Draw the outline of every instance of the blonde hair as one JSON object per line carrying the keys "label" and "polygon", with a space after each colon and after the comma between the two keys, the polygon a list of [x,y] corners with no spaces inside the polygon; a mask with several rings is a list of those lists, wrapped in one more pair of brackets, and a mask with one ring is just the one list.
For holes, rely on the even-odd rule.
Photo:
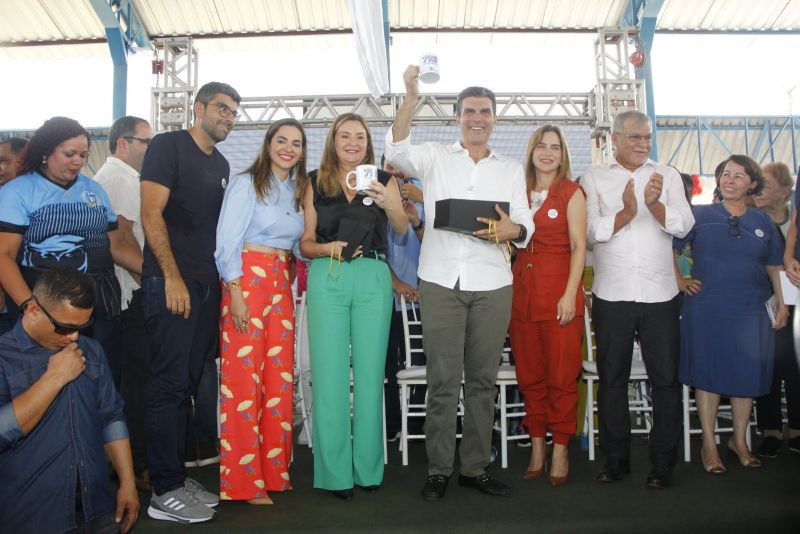
{"label": "blonde hair", "polygon": [[525,174],[527,189],[529,193],[536,188],[537,180],[537,171],[533,163],[532,157],[534,150],[539,143],[541,143],[545,133],[551,132],[556,134],[561,145],[561,160],[557,169],[555,178],[551,187],[563,179],[567,180],[571,179],[571,171],[569,154],[565,138],[561,130],[556,126],[547,124],[542,126],[533,133],[529,141],[526,152],[525,170]]}
{"label": "blonde hair", "polygon": [[339,195],[342,189],[338,179],[339,169],[339,160],[335,148],[335,138],[339,129],[344,122],[351,121],[359,122],[364,128],[366,132],[367,144],[365,156],[359,164],[374,164],[375,159],[371,133],[363,117],[354,113],[345,113],[338,116],[328,133],[325,144],[317,176],[317,191],[328,197],[334,197]]}

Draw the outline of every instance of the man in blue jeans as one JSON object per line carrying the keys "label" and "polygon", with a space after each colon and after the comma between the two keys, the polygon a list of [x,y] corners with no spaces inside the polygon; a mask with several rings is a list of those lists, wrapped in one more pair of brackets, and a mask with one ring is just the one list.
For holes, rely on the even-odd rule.
{"label": "man in blue jeans", "polygon": [[164,133],[153,138],[144,160],[141,175],[141,216],[146,238],[142,278],[144,314],[151,352],[151,378],[146,411],[147,455],[153,495],[147,512],[151,518],[187,523],[212,520],[219,498],[185,475],[186,427],[191,400],[195,397],[207,355],[212,354],[219,326],[220,286],[214,259],[216,225],[230,171],[229,163],[214,146],[226,138],[233,127],[241,98],[234,88],[224,83],[210,82],[198,90],[193,107],[195,121],[190,129]]}

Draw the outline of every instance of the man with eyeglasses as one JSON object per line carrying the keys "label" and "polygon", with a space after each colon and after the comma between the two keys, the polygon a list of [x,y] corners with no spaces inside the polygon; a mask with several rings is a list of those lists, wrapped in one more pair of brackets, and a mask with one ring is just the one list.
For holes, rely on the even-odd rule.
{"label": "man with eyeglasses", "polygon": [[[91,324],[95,298],[92,281],[88,276],[71,268],[55,267],[43,272],[34,285],[31,298],[21,306],[23,315],[11,331],[0,337],[0,496],[0,532],[65,532],[74,529],[87,532],[128,532],[138,517],[139,502],[135,487],[129,440],[123,413],[123,403],[114,386],[108,364],[101,345],[95,340],[80,336],[78,332]],[[120,484],[115,499],[108,475],[106,454],[111,460]]]}
{"label": "man with eyeglasses", "polygon": [[[121,287],[122,331],[120,352],[122,356],[120,392],[125,402],[125,411],[130,433],[137,488],[143,491],[151,491],[147,469],[144,436],[145,393],[149,375],[149,349],[147,343],[142,305],[142,292],[138,277],[117,264],[115,273]],[[106,190],[113,209],[117,216],[118,230],[134,249],[141,251],[144,244],[144,233],[140,218],[139,176],[146,151],[152,137],[152,130],[147,120],[134,116],[125,116],[115,121],[110,128],[108,141],[111,154],[93,178]]]}
{"label": "man with eyeglasses", "polygon": [[631,370],[634,339],[638,338],[652,391],[653,425],[649,437],[650,459],[653,467],[645,483],[650,487],[660,489],[669,488],[681,433],[681,392],[677,377],[679,354],[679,326],[678,289],[673,270],[672,236],[684,237],[693,226],[694,220],[678,171],[649,159],[652,142],[652,125],[647,115],[630,109],[617,115],[613,123],[612,138],[616,151],[615,160],[592,168],[580,179],[587,196],[589,243],[593,245],[594,278],[592,308],[597,347],[599,432],[600,445],[606,457],[605,465],[596,480],[606,483],[619,481],[630,472],[630,416],[628,406],[628,382]]}
{"label": "man with eyeglasses", "polygon": [[187,523],[211,520],[220,498],[186,476],[184,465],[187,419],[208,356],[213,354],[219,328],[220,286],[214,256],[217,222],[230,172],[228,161],[214,146],[226,138],[233,128],[241,98],[236,90],[224,83],[211,82],[198,89],[193,106],[194,122],[190,129],[163,133],[153,138],[144,159],[141,175],[141,217],[146,237],[142,281],[144,314],[151,354],[150,379],[146,413],[147,457],[153,493],[148,511],[151,518]]}

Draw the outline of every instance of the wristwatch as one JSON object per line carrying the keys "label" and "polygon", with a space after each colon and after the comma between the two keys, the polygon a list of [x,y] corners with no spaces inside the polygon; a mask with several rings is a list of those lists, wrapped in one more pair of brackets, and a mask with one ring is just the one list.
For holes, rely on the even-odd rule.
{"label": "wristwatch", "polygon": [[420,219],[419,223],[416,225],[412,225],[412,228],[415,232],[420,230],[424,228],[425,222],[424,220]]}
{"label": "wristwatch", "polygon": [[520,242],[524,241],[527,236],[527,229],[524,225],[520,224],[520,230],[518,235],[514,240],[513,238],[513,242]]}

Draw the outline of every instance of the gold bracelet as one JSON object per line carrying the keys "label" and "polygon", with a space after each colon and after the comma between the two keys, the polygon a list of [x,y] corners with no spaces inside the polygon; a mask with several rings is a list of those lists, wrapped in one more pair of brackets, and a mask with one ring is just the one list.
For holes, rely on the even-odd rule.
{"label": "gold bracelet", "polygon": [[241,291],[241,287],[240,282],[233,280],[235,281],[228,282],[227,286],[229,291],[235,288],[236,289],[240,291]]}

